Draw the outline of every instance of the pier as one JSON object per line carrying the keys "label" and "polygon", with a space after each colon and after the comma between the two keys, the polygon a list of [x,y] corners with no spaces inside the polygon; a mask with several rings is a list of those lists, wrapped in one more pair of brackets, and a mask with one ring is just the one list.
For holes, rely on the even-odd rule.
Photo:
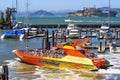
{"label": "pier", "polygon": [[[58,26],[58,25],[62,28],[66,28],[68,24],[69,23],[63,24],[65,23],[61,24],[31,24],[31,27],[40,28],[38,27],[47,28],[57,28]],[[76,25],[81,28],[100,28],[101,27],[101,23],[78,23],[80,24],[77,23]],[[110,24],[110,27],[113,28],[120,28],[120,24]]]}

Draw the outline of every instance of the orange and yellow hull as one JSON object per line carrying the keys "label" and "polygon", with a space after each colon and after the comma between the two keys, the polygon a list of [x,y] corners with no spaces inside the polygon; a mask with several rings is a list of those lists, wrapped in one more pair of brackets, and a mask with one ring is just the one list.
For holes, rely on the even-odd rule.
{"label": "orange and yellow hull", "polygon": [[26,53],[26,54],[21,51],[17,50],[13,50],[13,52],[16,56],[20,58],[22,62],[23,62],[36,65],[44,67],[57,68],[65,68],[70,69],[85,70],[97,70],[98,68],[93,64],[92,60],[91,60],[87,58],[83,58],[71,56],[66,56],[62,58],[54,58],[50,57],[40,56],[35,55]]}

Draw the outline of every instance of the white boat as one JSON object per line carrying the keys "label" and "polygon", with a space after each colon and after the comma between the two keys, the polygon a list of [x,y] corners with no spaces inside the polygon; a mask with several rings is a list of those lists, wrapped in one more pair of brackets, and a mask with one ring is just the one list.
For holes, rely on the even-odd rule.
{"label": "white boat", "polygon": [[110,28],[108,24],[109,23],[103,23],[100,29],[100,34],[104,34],[103,35],[108,33],[110,29]]}
{"label": "white boat", "polygon": [[69,37],[72,38],[80,38],[80,30],[77,28],[73,28],[75,29],[71,29],[69,32]]}
{"label": "white boat", "polygon": [[66,32],[67,31],[68,31],[74,28],[80,28],[75,25],[76,24],[69,23],[67,26]]}
{"label": "white boat", "polygon": [[[108,21],[102,24],[101,28],[100,29],[100,35],[105,38],[110,37],[112,35],[108,32],[110,32],[110,11],[108,11]],[[110,0],[109,1],[109,6],[108,6],[110,9]],[[110,34],[109,36],[107,35]]]}
{"label": "white boat", "polygon": [[120,42],[118,43],[119,42],[114,42],[109,44],[109,49],[111,53],[120,53]]}
{"label": "white boat", "polygon": [[68,24],[66,31],[68,36],[68,37],[73,38],[79,38],[80,36],[80,28],[78,27],[74,24]]}
{"label": "white boat", "polygon": [[70,19],[66,19],[63,21],[68,22],[72,22],[72,20]]}
{"label": "white boat", "polygon": [[68,19],[63,20],[66,22],[83,22],[80,20],[76,20]]}

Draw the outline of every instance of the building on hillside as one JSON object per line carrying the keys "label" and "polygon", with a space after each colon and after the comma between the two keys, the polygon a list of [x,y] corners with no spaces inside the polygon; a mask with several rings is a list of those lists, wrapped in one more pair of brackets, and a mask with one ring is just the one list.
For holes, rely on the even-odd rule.
{"label": "building on hillside", "polygon": [[[83,10],[77,10],[76,12],[72,12],[68,13],[67,17],[68,16],[89,16],[89,17],[93,16],[106,17],[108,16],[108,10],[107,13],[102,11],[102,10],[98,8],[99,9],[95,8],[83,8]],[[114,11],[110,11],[110,16],[115,17],[117,14],[118,13]]]}

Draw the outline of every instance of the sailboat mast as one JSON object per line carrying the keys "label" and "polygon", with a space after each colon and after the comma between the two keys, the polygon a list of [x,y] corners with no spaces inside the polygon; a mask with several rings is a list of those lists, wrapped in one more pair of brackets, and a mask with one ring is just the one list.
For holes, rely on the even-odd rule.
{"label": "sailboat mast", "polygon": [[18,21],[17,17],[18,9],[18,4],[17,0],[16,1],[16,23]]}
{"label": "sailboat mast", "polygon": [[108,8],[109,6],[108,15],[108,25],[110,28],[110,0],[109,1]]}
{"label": "sailboat mast", "polygon": [[27,0],[26,5],[27,3],[26,7],[27,6],[26,18],[26,24],[28,28],[28,0]]}

